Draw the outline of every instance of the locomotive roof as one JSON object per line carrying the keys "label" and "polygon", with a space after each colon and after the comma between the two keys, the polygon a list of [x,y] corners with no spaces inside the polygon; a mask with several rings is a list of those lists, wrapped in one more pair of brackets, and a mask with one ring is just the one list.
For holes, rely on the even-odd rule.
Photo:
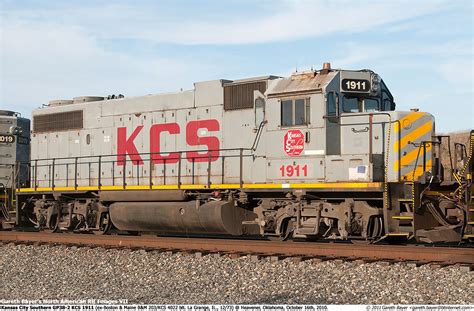
{"label": "locomotive roof", "polygon": [[312,92],[321,90],[334,78],[338,71],[333,71],[326,73],[315,71],[307,71],[299,73],[298,72],[294,73],[289,77],[280,79],[276,82],[274,86],[267,91],[267,96],[277,96],[281,94],[289,94],[307,92]]}
{"label": "locomotive roof", "polygon": [[[331,69],[330,67],[326,69],[303,71],[294,73],[288,77],[283,77],[271,75],[232,80],[223,79],[197,82],[194,83],[194,89],[175,92],[163,92],[152,94],[138,96],[126,97],[126,100],[143,100],[146,98],[152,98],[158,96],[171,96],[195,92],[202,85],[207,85],[210,83],[219,83],[222,87],[226,86],[264,81],[268,81],[268,87],[265,94],[269,97],[272,97],[320,92],[340,73],[361,72],[372,72],[368,70],[362,70],[356,71],[337,69]],[[84,104],[91,102],[106,100],[110,100],[114,101],[123,99],[123,94],[117,97],[113,96],[106,97],[88,96],[76,97],[72,100],[51,100],[48,105],[43,106],[42,108],[51,108],[69,106],[69,104]],[[37,112],[44,110],[40,108]]]}

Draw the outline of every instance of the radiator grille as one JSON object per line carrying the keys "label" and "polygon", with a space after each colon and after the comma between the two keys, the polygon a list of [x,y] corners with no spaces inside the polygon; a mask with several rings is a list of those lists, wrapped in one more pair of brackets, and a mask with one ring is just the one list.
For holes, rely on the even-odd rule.
{"label": "radiator grille", "polygon": [[74,111],[56,113],[34,116],[33,119],[33,128],[36,133],[57,131],[61,131],[79,129],[83,128],[83,110],[78,110]]}
{"label": "radiator grille", "polygon": [[266,81],[262,81],[258,82],[254,82],[242,84],[230,85],[224,85],[224,110],[230,110],[253,108],[254,106],[253,99],[253,91],[257,90],[263,93],[266,91]]}

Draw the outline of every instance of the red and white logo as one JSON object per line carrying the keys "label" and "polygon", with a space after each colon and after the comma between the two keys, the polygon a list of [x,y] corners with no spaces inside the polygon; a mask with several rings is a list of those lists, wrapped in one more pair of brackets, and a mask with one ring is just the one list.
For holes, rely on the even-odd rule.
{"label": "red and white logo", "polygon": [[303,152],[304,148],[304,134],[299,130],[288,130],[285,135],[284,138],[284,149],[286,153],[290,156],[298,156]]}

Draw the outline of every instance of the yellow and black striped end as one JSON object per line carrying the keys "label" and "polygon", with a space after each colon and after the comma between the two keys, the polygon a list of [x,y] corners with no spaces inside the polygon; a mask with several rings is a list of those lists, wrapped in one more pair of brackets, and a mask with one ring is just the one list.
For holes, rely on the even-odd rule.
{"label": "yellow and black striped end", "polygon": [[411,112],[396,122],[394,126],[394,134],[395,138],[393,150],[396,156],[393,165],[394,172],[399,172],[401,180],[408,181],[415,181],[427,171],[431,171],[432,167],[432,143],[426,143],[424,148],[421,142],[430,142],[434,134],[434,119],[431,114],[423,112]]}

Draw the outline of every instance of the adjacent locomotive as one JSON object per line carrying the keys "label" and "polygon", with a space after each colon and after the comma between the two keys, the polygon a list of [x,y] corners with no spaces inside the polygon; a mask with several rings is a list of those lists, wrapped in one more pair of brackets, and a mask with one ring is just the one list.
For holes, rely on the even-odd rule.
{"label": "adjacent locomotive", "polygon": [[28,170],[26,166],[22,165],[15,165],[18,163],[28,163],[30,154],[30,120],[21,117],[20,114],[12,111],[0,110],[0,228],[11,228],[17,223],[16,216],[16,210],[11,209],[15,202],[14,188],[19,187],[24,187],[28,181]]}
{"label": "adjacent locomotive", "polygon": [[69,100],[54,100],[46,107],[32,111],[31,162],[18,162],[17,166],[29,172],[28,186],[16,188],[18,224],[33,223],[39,230],[105,233],[113,226],[119,230],[131,232],[154,232],[160,234],[260,235],[284,239],[291,236],[308,239],[360,239],[369,240],[411,238],[427,242],[449,242],[473,238],[472,173],[472,151],[459,154],[459,160],[449,168],[443,167],[440,148],[449,138],[435,135],[434,116],[418,111],[396,111],[393,97],[383,80],[371,70],[334,70],[326,63],[321,70],[295,73],[289,77],[268,76],[234,81],[220,80],[195,83],[193,90],[129,98],[79,97]]}

